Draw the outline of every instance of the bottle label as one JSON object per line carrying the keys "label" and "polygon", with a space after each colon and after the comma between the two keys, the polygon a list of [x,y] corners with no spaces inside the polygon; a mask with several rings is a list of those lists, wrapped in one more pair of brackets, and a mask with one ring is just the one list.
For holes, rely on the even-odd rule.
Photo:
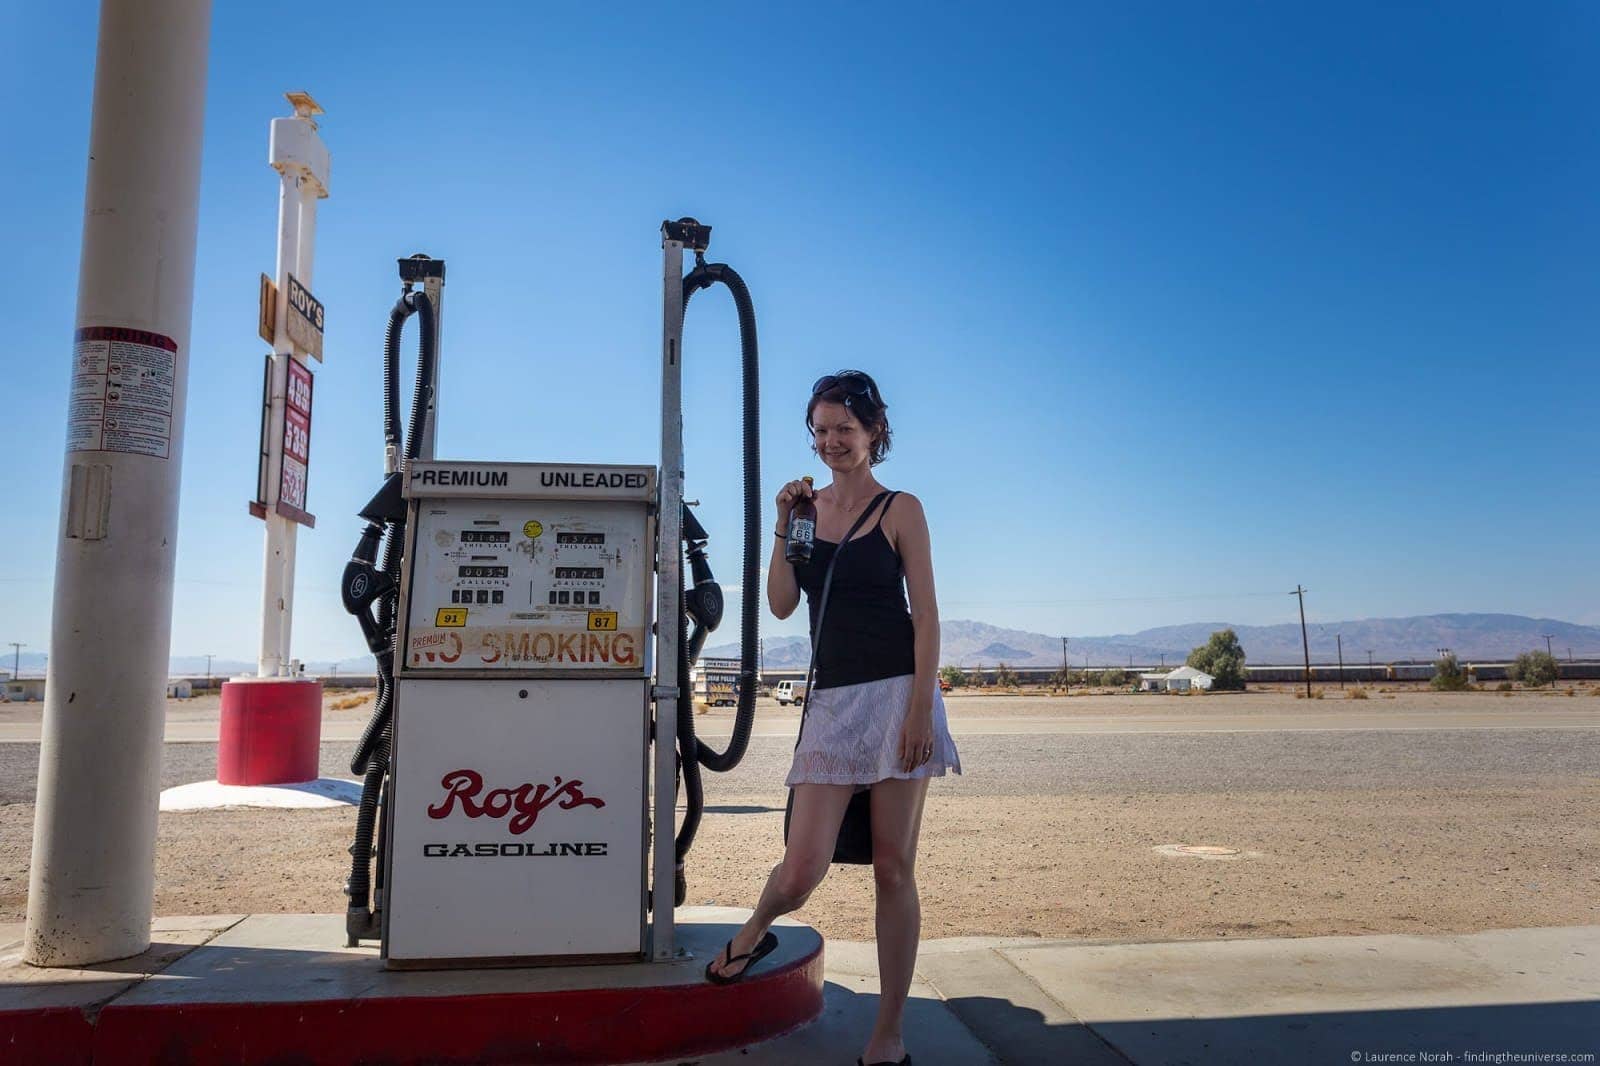
{"label": "bottle label", "polygon": [[814,541],[815,522],[810,519],[793,519],[790,524],[788,540],[793,543],[810,543]]}

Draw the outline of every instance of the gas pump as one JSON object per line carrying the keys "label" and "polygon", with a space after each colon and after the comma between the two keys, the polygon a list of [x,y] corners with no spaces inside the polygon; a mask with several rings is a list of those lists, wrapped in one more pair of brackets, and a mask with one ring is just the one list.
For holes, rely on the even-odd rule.
{"label": "gas pump", "polygon": [[[738,764],[748,744],[754,712],[759,548],[758,352],[749,292],[732,268],[704,261],[711,227],[684,219],[663,224],[662,451],[659,466],[437,460],[432,453],[444,264],[418,255],[401,261],[402,294],[390,316],[384,351],[385,481],[360,514],[368,522],[342,580],[342,596],[377,660],[378,702],[350,766],[364,778],[347,891],[347,943],[378,938],[389,967],[600,962],[675,958],[671,909],[686,898],[685,862],[703,810],[702,766],[723,772]],[[717,753],[695,736],[688,669],[723,614],[723,599],[708,562],[706,532],[683,502],[681,373],[683,309],[693,292],[721,282],[738,307],[743,365],[745,496],[739,701],[730,748]],[[420,326],[418,366],[408,431],[400,436],[398,370],[400,334],[413,315]],[[688,806],[683,826],[672,832],[679,776]],[[695,268],[683,274],[683,250],[694,253]],[[692,583],[682,587],[685,552]]]}

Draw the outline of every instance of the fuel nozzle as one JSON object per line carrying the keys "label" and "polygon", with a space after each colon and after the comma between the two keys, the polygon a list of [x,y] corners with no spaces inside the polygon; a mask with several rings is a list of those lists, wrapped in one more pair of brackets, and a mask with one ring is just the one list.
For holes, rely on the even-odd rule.
{"label": "fuel nozzle", "polygon": [[388,653],[389,643],[371,612],[371,605],[394,587],[394,582],[375,565],[384,530],[380,524],[369,521],[362,533],[351,559],[346,565],[341,582],[341,596],[345,609],[357,619],[369,648],[375,654]]}
{"label": "fuel nozzle", "polygon": [[698,628],[701,642],[705,634],[717,628],[723,615],[725,603],[722,591],[711,570],[705,549],[709,536],[686,503],[682,512],[682,529],[689,561],[692,586],[685,595],[684,608]]}

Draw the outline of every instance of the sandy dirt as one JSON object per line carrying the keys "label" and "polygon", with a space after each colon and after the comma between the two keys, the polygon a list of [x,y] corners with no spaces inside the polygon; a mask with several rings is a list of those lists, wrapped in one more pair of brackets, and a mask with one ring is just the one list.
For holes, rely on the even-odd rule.
{"label": "sandy dirt", "polygon": [[[1101,793],[1027,796],[929,794],[918,868],[925,938],[977,935],[1151,939],[1344,934],[1373,932],[1454,933],[1492,928],[1600,923],[1600,778],[1518,784],[1461,782],[1461,787],[1261,791],[1236,794]],[[157,915],[340,911],[354,811],[233,811],[161,814],[157,858]],[[749,906],[781,852],[782,789],[714,796],[690,864],[689,903]],[[1146,714],[1199,706],[1232,714],[1300,710],[1307,714],[1376,705],[1294,700],[1283,693],[1195,699],[1109,696],[1043,700],[951,699],[952,718]],[[800,915],[831,938],[871,939],[874,895],[870,868],[836,866]],[[25,906],[33,804],[0,805],[0,922],[21,920]],[[1230,861],[1170,857],[1154,850],[1169,844],[1221,845],[1242,852]],[[1402,696],[1402,704],[1503,711],[1508,705],[1496,693],[1471,693],[1446,704]],[[1582,701],[1541,696],[1556,705],[1593,708],[1595,692]]]}

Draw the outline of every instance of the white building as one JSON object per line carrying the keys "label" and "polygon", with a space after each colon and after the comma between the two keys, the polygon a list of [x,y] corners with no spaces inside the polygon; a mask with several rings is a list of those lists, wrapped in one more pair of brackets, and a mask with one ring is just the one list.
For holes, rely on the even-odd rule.
{"label": "white building", "polygon": [[8,702],[35,702],[44,700],[45,677],[26,677],[24,678],[8,678],[0,687],[0,692]]}
{"label": "white building", "polygon": [[1146,673],[1140,675],[1140,691],[1155,691],[1184,692],[1194,688],[1210,691],[1214,682],[1213,676],[1189,666],[1183,666],[1167,673]]}
{"label": "white building", "polygon": [[1167,691],[1187,691],[1192,688],[1210,690],[1214,682],[1213,676],[1192,667],[1184,666],[1167,673],[1166,682]]}

